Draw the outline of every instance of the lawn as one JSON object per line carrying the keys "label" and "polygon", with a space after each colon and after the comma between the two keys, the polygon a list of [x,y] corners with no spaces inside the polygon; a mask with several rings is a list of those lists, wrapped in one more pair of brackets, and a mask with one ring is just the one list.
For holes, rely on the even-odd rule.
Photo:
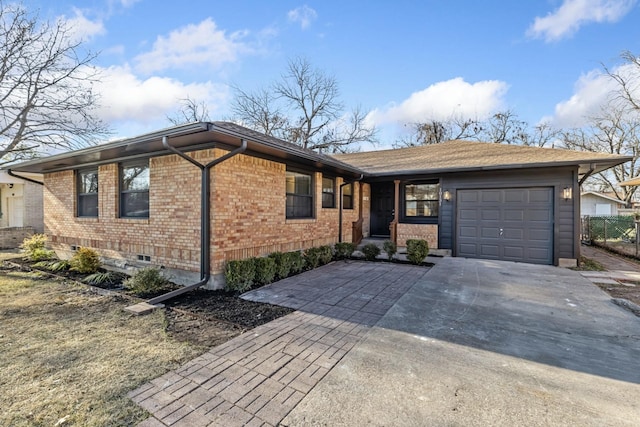
{"label": "lawn", "polygon": [[[123,307],[131,302],[118,296],[99,294],[87,287],[66,281],[44,278],[40,273],[3,269],[0,276],[0,426],[131,426],[145,419],[148,414],[127,398],[126,393],[205,351],[206,347],[177,341],[164,332],[167,325],[166,312],[159,310],[148,316],[134,317],[124,312]],[[0,259],[8,257],[0,253]]]}

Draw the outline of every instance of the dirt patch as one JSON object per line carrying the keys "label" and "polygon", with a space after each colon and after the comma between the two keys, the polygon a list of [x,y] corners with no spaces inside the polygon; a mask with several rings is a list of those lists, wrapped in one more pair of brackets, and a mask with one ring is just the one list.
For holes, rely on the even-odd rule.
{"label": "dirt patch", "polygon": [[620,284],[616,285],[604,284],[598,284],[596,285],[606,292],[613,298],[618,298],[625,299],[634,303],[640,306],[640,284],[634,284],[633,282],[629,282],[628,285]]}
{"label": "dirt patch", "polygon": [[248,301],[241,299],[238,294],[220,290],[212,291],[199,289],[173,299],[166,302],[168,324],[167,331],[177,339],[208,346],[218,345],[239,334],[293,312],[292,309],[273,305]]}

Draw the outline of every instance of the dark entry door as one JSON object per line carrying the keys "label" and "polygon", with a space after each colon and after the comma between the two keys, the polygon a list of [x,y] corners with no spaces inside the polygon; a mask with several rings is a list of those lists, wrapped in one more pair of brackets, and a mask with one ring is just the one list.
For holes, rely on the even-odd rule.
{"label": "dark entry door", "polygon": [[542,264],[553,264],[553,188],[508,188],[504,189],[457,190],[457,256],[465,257],[506,260]]}
{"label": "dark entry door", "polygon": [[390,225],[394,217],[394,182],[387,182],[383,183],[371,183],[371,212],[370,235],[375,236],[387,237],[390,236]]}

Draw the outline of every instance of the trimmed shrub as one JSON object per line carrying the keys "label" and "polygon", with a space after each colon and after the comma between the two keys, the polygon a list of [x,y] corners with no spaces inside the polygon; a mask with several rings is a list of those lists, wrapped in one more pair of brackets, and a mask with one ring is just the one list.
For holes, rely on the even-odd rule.
{"label": "trimmed shrub", "polygon": [[314,269],[320,266],[321,260],[321,249],[318,247],[314,247],[304,250],[304,258],[305,264],[307,269]]}
{"label": "trimmed shrub", "polygon": [[413,264],[417,265],[421,264],[429,253],[429,249],[427,241],[422,239],[409,239],[406,241],[407,255],[407,259]]}
{"label": "trimmed shrub", "polygon": [[170,284],[169,280],[163,276],[161,272],[158,268],[151,267],[147,267],[139,270],[132,276],[123,283],[124,287],[137,296],[142,296],[156,293],[163,290],[169,286]]}
{"label": "trimmed shrub", "polygon": [[397,253],[397,247],[396,243],[390,240],[385,240],[383,243],[383,249],[387,255],[388,259],[391,261],[396,253]]}
{"label": "trimmed shrub", "polygon": [[98,253],[93,249],[85,247],[80,247],[69,261],[71,267],[70,269],[79,273],[86,274],[91,274],[96,273],[101,266],[101,262]]}
{"label": "trimmed shrub", "polygon": [[39,261],[48,260],[54,257],[54,252],[45,248],[45,246],[48,239],[45,234],[33,234],[32,236],[25,238],[20,246],[25,258],[31,261]]}
{"label": "trimmed shrub", "polygon": [[256,275],[256,258],[249,258],[244,260],[233,260],[227,262],[225,270],[226,288],[233,291],[244,292],[248,291],[253,285]]}
{"label": "trimmed shrub", "polygon": [[292,267],[291,262],[291,258],[288,253],[275,252],[268,255],[268,257],[273,259],[275,264],[275,279],[282,279],[288,277],[291,272]]}
{"label": "trimmed shrub", "polygon": [[303,271],[305,264],[305,260],[301,252],[297,251],[294,251],[285,253],[289,259],[290,270],[290,274],[297,274]]}
{"label": "trimmed shrub", "polygon": [[334,249],[335,247],[335,259],[342,260],[350,258],[355,250],[355,246],[353,243],[345,242],[335,243]]}
{"label": "trimmed shrub", "polygon": [[370,243],[363,246],[362,251],[365,256],[366,261],[374,261],[381,251],[379,247],[375,244],[374,243]]}
{"label": "trimmed shrub", "polygon": [[318,248],[319,254],[320,265],[325,265],[329,263],[333,260],[333,248],[329,245],[323,245]]}
{"label": "trimmed shrub", "polygon": [[273,282],[275,278],[276,274],[276,264],[274,259],[269,257],[255,258],[255,281],[261,285],[265,285]]}

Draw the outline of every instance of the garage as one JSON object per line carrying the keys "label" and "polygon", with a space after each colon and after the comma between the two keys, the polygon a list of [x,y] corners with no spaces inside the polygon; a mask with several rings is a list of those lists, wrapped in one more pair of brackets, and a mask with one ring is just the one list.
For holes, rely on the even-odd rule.
{"label": "garage", "polygon": [[456,235],[456,244],[457,256],[475,258],[503,260],[541,264],[553,264],[553,196],[554,192],[552,187],[532,187],[526,188],[476,189],[458,189],[457,194]]}

